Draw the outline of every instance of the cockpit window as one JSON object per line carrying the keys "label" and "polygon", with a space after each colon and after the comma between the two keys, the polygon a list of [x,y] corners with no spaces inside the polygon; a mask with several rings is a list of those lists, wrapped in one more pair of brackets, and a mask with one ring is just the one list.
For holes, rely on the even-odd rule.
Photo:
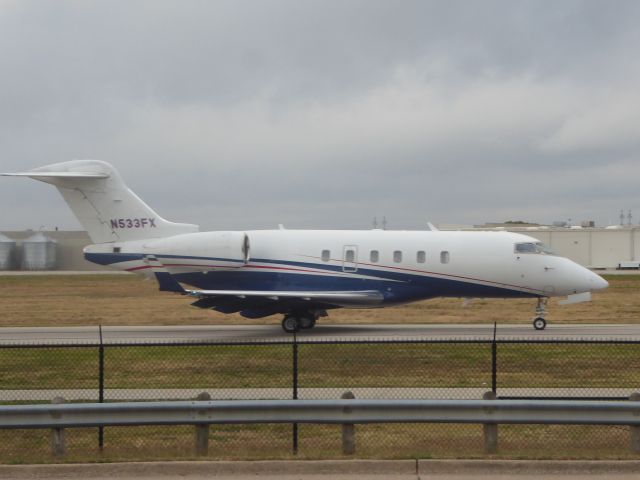
{"label": "cockpit window", "polygon": [[518,243],[516,244],[515,245],[515,253],[537,253],[536,251],[536,247],[535,243]]}
{"label": "cockpit window", "polygon": [[514,249],[515,253],[543,254],[551,255],[555,255],[555,253],[552,249],[541,242],[525,242],[521,243],[516,243]]}

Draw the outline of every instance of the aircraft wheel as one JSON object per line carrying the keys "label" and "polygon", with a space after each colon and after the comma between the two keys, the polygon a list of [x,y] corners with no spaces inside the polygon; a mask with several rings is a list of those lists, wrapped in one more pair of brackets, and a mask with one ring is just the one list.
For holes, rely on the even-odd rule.
{"label": "aircraft wheel", "polygon": [[538,317],[533,320],[533,325],[536,330],[544,330],[546,327],[546,321],[543,317]]}
{"label": "aircraft wheel", "polygon": [[295,333],[299,331],[301,327],[300,322],[298,318],[293,316],[285,316],[282,322],[282,326],[283,330],[287,333]]}
{"label": "aircraft wheel", "polygon": [[314,327],[316,322],[315,318],[309,317],[301,317],[299,320],[299,324],[301,329],[310,329]]}

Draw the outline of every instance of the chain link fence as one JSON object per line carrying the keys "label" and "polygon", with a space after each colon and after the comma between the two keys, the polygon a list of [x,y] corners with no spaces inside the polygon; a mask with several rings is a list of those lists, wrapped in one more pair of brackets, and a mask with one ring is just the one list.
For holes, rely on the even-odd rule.
{"label": "chain link fence", "polygon": [[[68,402],[96,402],[194,399],[204,391],[214,400],[303,399],[338,399],[348,390],[358,398],[401,399],[479,399],[486,391],[494,391],[499,398],[534,398],[627,399],[632,392],[640,390],[640,341],[496,340],[297,341],[294,336],[291,341],[255,342],[75,344],[61,345],[0,345],[0,404],[51,402],[57,396]],[[210,427],[209,457],[222,459],[313,458],[333,458],[342,456],[339,425],[219,425]],[[483,457],[482,426],[445,424],[358,425],[358,457],[412,458]],[[500,456],[524,458],[635,458],[627,451],[628,431],[627,427],[506,425],[500,427]],[[193,426],[143,426],[75,429],[66,431],[68,451],[65,461],[80,461],[98,458],[132,460],[193,458]],[[0,463],[51,461],[49,432],[40,430],[0,430]]]}

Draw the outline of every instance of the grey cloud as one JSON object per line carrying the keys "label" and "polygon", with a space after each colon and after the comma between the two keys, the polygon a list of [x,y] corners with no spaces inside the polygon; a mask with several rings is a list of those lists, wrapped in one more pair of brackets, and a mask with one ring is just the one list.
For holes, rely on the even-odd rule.
{"label": "grey cloud", "polygon": [[[426,221],[475,223],[515,217],[543,221],[572,216],[608,221],[611,210],[637,207],[632,180],[639,149],[640,101],[637,92],[640,70],[635,57],[640,34],[636,25],[640,4],[632,1],[615,2],[615,8],[597,1],[448,1],[164,1],[17,1],[0,3],[0,118],[1,170],[19,170],[74,158],[99,158],[115,164],[137,193],[166,216],[215,228],[269,227],[283,221],[299,227],[368,227],[373,216],[387,215],[395,227],[422,227]],[[9,227],[77,226],[57,194],[44,185],[3,178],[0,199],[5,207],[1,223]]]}

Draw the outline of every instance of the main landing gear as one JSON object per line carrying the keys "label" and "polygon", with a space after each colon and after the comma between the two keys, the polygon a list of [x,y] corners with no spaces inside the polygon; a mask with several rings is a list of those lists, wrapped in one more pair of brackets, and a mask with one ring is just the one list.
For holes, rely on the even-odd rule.
{"label": "main landing gear", "polygon": [[282,328],[287,333],[296,333],[303,329],[310,329],[314,327],[318,318],[323,315],[316,312],[293,312],[285,315],[282,321]]}
{"label": "main landing gear", "polygon": [[533,320],[533,327],[537,330],[545,330],[547,323],[544,317],[546,316],[546,307],[548,299],[547,297],[540,297],[537,302],[536,311],[536,316]]}

